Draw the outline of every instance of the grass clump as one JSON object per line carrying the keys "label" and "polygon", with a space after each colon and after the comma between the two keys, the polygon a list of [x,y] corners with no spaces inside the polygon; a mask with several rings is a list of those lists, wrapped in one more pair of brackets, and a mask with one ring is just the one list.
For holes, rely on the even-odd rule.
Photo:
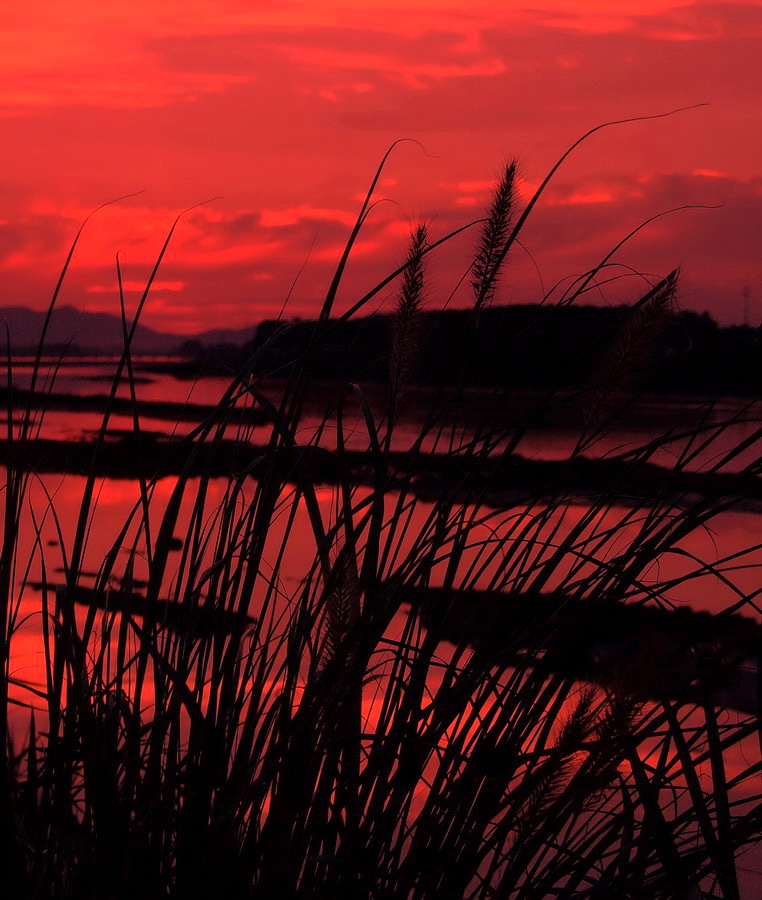
{"label": "grass clump", "polygon": [[[125,349],[87,471],[73,528],[45,477],[37,476],[13,450],[41,430],[44,413],[29,406],[16,433],[9,410],[3,547],[0,557],[3,741],[4,876],[15,897],[95,898],[194,896],[313,898],[739,897],[737,856],[759,837],[757,709],[746,709],[742,670],[757,634],[755,596],[735,583],[760,547],[741,547],[721,559],[697,557],[686,542],[712,528],[734,503],[727,495],[622,495],[622,472],[647,464],[667,442],[678,449],[671,471],[680,476],[702,453],[719,474],[747,451],[739,475],[759,475],[758,429],[740,447],[722,446],[734,421],[710,416],[686,434],[677,429],[616,455],[617,464],[582,504],[563,468],[546,483],[529,485],[520,500],[492,489],[498,473],[533,430],[536,412],[506,421],[493,412],[511,396],[494,387],[484,410],[464,421],[455,388],[432,389],[414,436],[403,441],[394,407],[415,363],[416,326],[437,246],[423,226],[414,231],[404,265],[337,318],[333,309],[340,281],[369,205],[365,203],[303,353],[277,372],[260,371],[256,355],[233,379],[218,407],[179,441],[186,461],[167,483],[159,465],[135,479],[134,507],[96,559],[91,550],[98,516],[99,464],[120,379],[131,385],[136,447],[141,433],[130,349],[136,323],[125,322]],[[325,396],[325,413],[306,442],[301,429],[311,374],[337,323],[355,314],[394,277],[400,280],[389,397],[381,408],[360,385],[336,384]],[[644,295],[603,358],[603,375],[582,389],[595,413],[583,421],[568,466],[579,465],[623,395],[613,387],[632,382],[677,287],[673,275]],[[472,271],[474,314],[492,302],[500,268],[526,216],[512,224],[514,166],[508,166],[482,227]],[[222,479],[198,469],[197,458],[220,451],[231,428],[241,444],[253,444],[252,406],[274,423],[254,459]],[[40,678],[19,679],[13,662],[35,573],[39,573]],[[716,630],[673,608],[693,584],[726,592]],[[432,457],[451,473],[421,490]],[[348,441],[364,434],[362,479]],[[536,400],[540,410],[568,401],[551,393]],[[54,589],[53,552],[64,572]]]}

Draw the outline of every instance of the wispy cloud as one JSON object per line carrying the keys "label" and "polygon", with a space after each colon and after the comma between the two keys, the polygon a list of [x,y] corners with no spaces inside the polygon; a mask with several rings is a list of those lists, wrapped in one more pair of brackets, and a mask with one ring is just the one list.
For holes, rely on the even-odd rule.
{"label": "wispy cloud", "polygon": [[[613,10],[605,0],[530,0],[523,6],[480,0],[465,9],[461,0],[374,0],[359,4],[225,0],[113,0],[107,4],[8,1],[0,34],[0,115],[5,115],[0,157],[5,204],[0,225],[0,265],[12,300],[43,306],[66,248],[83,217],[100,202],[145,187],[143,198],[105,210],[86,229],[66,295],[102,307],[114,301],[114,255],[121,250],[129,282],[144,280],[177,210],[216,195],[224,199],[187,215],[179,225],[161,279],[180,288],[157,292],[147,315],[169,317],[172,304],[198,310],[184,319],[189,328],[220,311],[249,320],[279,304],[306,259],[293,301],[306,311],[326,287],[375,165],[392,141],[405,136],[420,141],[397,146],[377,195],[387,201],[375,207],[347,275],[346,292],[356,294],[386,272],[411,221],[426,218],[443,230],[478,217],[504,159],[519,156],[524,200],[571,141],[599,122],[707,101],[712,105],[694,113],[598,134],[575,153],[547,192],[525,235],[549,280],[582,264],[639,221],[666,206],[725,200],[723,211],[662,220],[633,244],[639,265],[657,267],[683,261],[702,273],[703,283],[718,286],[714,295],[696,285],[690,301],[715,308],[727,268],[750,280],[757,255],[748,238],[758,217],[759,125],[756,116],[762,9],[758,3],[688,3],[624,0]],[[444,255],[442,282],[461,273],[471,247],[467,234]],[[536,276],[516,255],[508,282],[517,292],[536,290]]]}
{"label": "wispy cloud", "polygon": [[[535,259],[547,287],[565,276],[591,268],[631,231],[654,214],[690,204],[716,205],[720,208],[683,211],[656,220],[613,257],[645,273],[662,273],[681,263],[684,267],[687,302],[727,320],[732,297],[756,278],[756,237],[750,230],[741,235],[734,228],[735,221],[759,221],[762,216],[762,179],[736,179],[715,172],[560,183],[553,187],[528,222],[521,241]],[[306,264],[294,293],[294,303],[303,311],[313,308],[326,288],[351,226],[352,212],[308,207],[278,210],[197,210],[180,226],[146,309],[147,324],[166,328],[182,306],[184,327],[189,332],[221,317],[243,326],[278,309],[305,260]],[[92,246],[85,237],[67,285],[66,302],[79,302],[86,296],[88,309],[114,312],[117,308],[117,285],[111,249],[129,247],[124,263],[127,294],[143,291],[163,230],[174,214],[168,209],[146,226],[145,207],[126,207],[92,233]],[[3,226],[0,263],[7,285],[38,284],[38,305],[43,306],[81,211],[72,209],[65,215]],[[351,262],[348,289],[355,297],[388,273],[399,260],[411,222],[390,204],[378,208],[368,221]],[[489,191],[463,195],[461,188],[480,186],[482,181],[441,187],[443,201],[432,226],[435,236],[479,216],[489,198]],[[438,288],[448,295],[468,265],[475,235],[467,233],[432,258],[431,267]],[[500,301],[531,302],[542,297],[533,265],[519,248],[511,257]],[[465,195],[473,200],[468,209],[460,202]],[[605,296],[614,303],[620,295],[609,291]],[[48,226],[43,234],[38,227],[42,221]],[[713,261],[722,258],[722,271]]]}

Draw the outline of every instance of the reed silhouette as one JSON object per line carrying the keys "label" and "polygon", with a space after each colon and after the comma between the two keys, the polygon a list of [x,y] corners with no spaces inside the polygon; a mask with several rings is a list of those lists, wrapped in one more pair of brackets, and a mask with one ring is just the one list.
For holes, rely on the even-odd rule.
{"label": "reed silhouette", "polygon": [[[78,458],[84,486],[72,526],[28,453],[43,434],[43,335],[29,392],[15,394],[13,359],[7,359],[4,524],[0,569],[2,780],[4,880],[12,896],[36,898],[231,897],[340,898],[740,897],[737,859],[760,835],[758,707],[737,680],[759,653],[756,597],[735,583],[761,548],[753,541],[724,558],[697,558],[685,542],[716,527],[760,473],[759,428],[738,447],[723,444],[738,413],[673,427],[600,469],[579,507],[580,466],[638,384],[654,334],[669,318],[679,281],[673,272],[647,290],[574,399],[584,407],[573,455],[542,476],[521,478],[521,496],[495,498],[506,468],[546,410],[569,400],[551,388],[507,421],[491,410],[512,405],[510,388],[489,388],[486,402],[469,409],[467,386],[432,390],[416,438],[398,447],[398,413],[416,362],[421,311],[437,304],[426,275],[449,240],[415,228],[404,264],[338,314],[337,293],[386,157],[368,192],[322,308],[296,356],[268,372],[265,346],[244,363],[217,406],[163,455],[146,452],[130,344],[171,231],[132,322],[123,313],[125,345],[98,433]],[[381,413],[360,384],[336,383],[314,435],[306,441],[301,428],[308,390],[338,329],[392,283],[398,284],[390,382]],[[129,388],[137,503],[97,561],[90,557],[91,528],[121,384]],[[511,247],[543,190],[517,215],[511,164],[474,236],[472,322],[488,311]],[[40,675],[24,679],[13,666],[29,597],[39,597]],[[676,490],[643,489],[642,472],[665,444],[678,447],[670,470]],[[715,614],[673,610],[690,586],[729,598]],[[733,478],[734,490],[679,490],[700,459],[710,459],[705,478]],[[608,273],[606,257],[564,294],[560,311]],[[452,359],[476,362],[477,325],[465,329]],[[348,404],[359,408],[366,447],[348,448]],[[223,473],[231,428],[241,455]],[[254,444],[253,428],[271,422],[267,443]],[[166,472],[173,474],[169,496],[156,490]],[[498,352],[520,352],[520,332]],[[211,488],[224,476],[221,501]]]}

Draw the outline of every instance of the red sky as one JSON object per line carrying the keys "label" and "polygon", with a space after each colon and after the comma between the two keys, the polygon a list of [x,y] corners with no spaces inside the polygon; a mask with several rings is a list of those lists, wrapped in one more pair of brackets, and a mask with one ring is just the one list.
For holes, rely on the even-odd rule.
{"label": "red sky", "polygon": [[[176,212],[212,197],[220,198],[183,218],[146,311],[146,325],[178,332],[251,324],[277,311],[306,259],[286,313],[305,316],[315,312],[372,172],[391,141],[405,137],[422,142],[401,144],[391,158],[378,195],[390,201],[373,209],[338,299],[341,310],[401,260],[409,225],[426,218],[436,237],[479,216],[504,161],[518,157],[525,198],[569,143],[600,122],[702,103],[710,105],[666,119],[626,125],[599,133],[575,152],[528,223],[521,242],[533,255],[545,288],[587,269],[644,219],[676,206],[723,204],[722,208],[683,211],[657,220],[614,258],[654,277],[683,265],[682,307],[709,311],[723,322],[742,321],[746,288],[751,324],[762,316],[759,250],[762,219],[761,3],[686,3],[624,0],[613,14],[608,1],[408,0],[268,4],[251,0],[141,0],[111,0],[107,3],[4,0],[0,49],[0,170],[5,208],[0,212],[0,260],[6,305],[45,306],[77,224],[99,203],[133,191],[145,192],[99,213],[88,227],[61,301],[93,310],[117,311],[114,253],[123,250],[127,286],[134,301]],[[429,303],[444,302],[466,268],[475,236],[467,232],[432,259]],[[543,295],[539,277],[528,256],[519,249],[509,267],[497,302],[535,302]],[[644,282],[632,277],[622,288],[633,297]],[[621,296],[602,290],[595,302],[616,302]]]}

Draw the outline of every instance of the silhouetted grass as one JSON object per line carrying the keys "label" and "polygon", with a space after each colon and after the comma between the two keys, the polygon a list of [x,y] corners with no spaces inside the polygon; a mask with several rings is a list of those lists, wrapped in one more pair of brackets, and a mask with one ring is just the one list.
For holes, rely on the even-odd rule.
{"label": "silhouetted grass", "polygon": [[[0,557],[3,767],[4,878],[12,896],[41,898],[236,897],[248,898],[739,897],[736,855],[760,836],[758,718],[746,692],[738,714],[716,704],[719,691],[737,699],[739,671],[758,637],[756,598],[734,584],[737,572],[754,564],[754,542],[725,559],[695,558],[684,541],[706,531],[739,499],[725,494],[642,492],[621,506],[622,483],[643,468],[675,431],[620,456],[575,508],[581,449],[593,446],[642,365],[653,329],[674,299],[673,274],[635,303],[628,329],[601,352],[602,370],[581,392],[590,404],[575,454],[550,477],[525,483],[520,500],[494,503],[502,472],[554,395],[507,423],[484,412],[463,422],[449,391],[433,391],[417,437],[408,449],[395,448],[396,405],[412,363],[416,314],[426,293],[425,272],[442,243],[417,230],[406,263],[338,318],[333,308],[350,252],[369,209],[367,199],[302,354],[277,373],[260,372],[254,357],[232,381],[218,408],[181,440],[169,496],[158,497],[161,460],[141,456],[137,502],[100,559],[89,553],[110,418],[121,378],[130,385],[136,448],[141,434],[130,347],[137,320],[125,323],[125,348],[97,439],[89,446],[78,519],[68,527],[54,492],[17,453],[41,432],[44,411],[29,403],[15,431],[9,399],[3,547]],[[401,275],[396,353],[387,412],[375,411],[359,385],[339,385],[313,438],[303,443],[300,426],[312,370],[334,327]],[[488,303],[527,210],[511,225],[513,171],[510,167],[477,238],[474,312]],[[761,439],[758,429],[739,447],[720,449],[729,424],[706,422],[684,434],[672,468],[677,483],[700,451],[718,477]],[[40,682],[16,674],[12,649],[21,632],[21,600],[39,590]],[[238,444],[252,446],[252,460],[230,472],[220,492],[211,475],[229,423],[238,423]],[[725,610],[714,615],[673,611],[676,595],[693,583],[727,591]],[[347,446],[347,396],[359,406],[366,443],[361,465]],[[239,413],[255,407],[273,422],[269,442],[254,449],[251,421]],[[423,501],[419,483],[435,460],[447,471]],[[606,264],[605,259],[562,298],[570,304]],[[316,466],[330,472],[330,494],[316,488]],[[760,456],[732,478],[758,478]],[[275,395],[268,388],[271,373],[286,380]],[[13,368],[7,359],[8,398],[12,398]],[[457,353],[467,359],[472,330]],[[80,584],[95,565],[93,585]]]}

